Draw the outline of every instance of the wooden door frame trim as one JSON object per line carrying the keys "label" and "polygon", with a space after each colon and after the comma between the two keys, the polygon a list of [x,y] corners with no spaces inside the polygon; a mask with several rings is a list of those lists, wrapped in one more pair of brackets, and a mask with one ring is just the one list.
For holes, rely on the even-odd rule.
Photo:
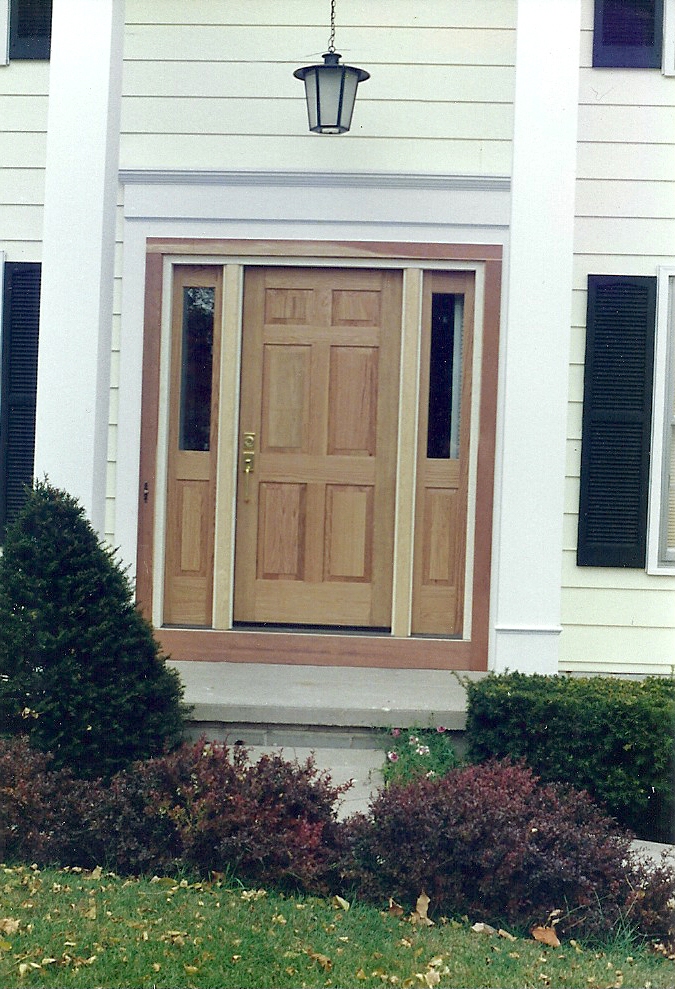
{"label": "wooden door frame trim", "polygon": [[181,238],[147,238],[144,323],[136,597],[146,617],[152,617],[154,515],[159,407],[159,377],[164,259],[172,257],[227,259],[263,258],[361,260],[400,262],[402,269],[410,262],[481,263],[484,273],[483,341],[476,491],[471,640],[428,638],[395,638],[388,636],[189,629],[157,629],[162,648],[176,660],[190,660],[409,668],[487,669],[488,651],[499,336],[501,297],[502,249],[501,245],[463,245],[381,242],[344,242],[237,240]]}

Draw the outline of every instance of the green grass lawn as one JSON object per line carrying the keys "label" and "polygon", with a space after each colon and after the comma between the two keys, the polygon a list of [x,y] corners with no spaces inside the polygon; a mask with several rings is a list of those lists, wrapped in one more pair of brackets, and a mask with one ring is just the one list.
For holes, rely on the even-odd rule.
{"label": "green grass lawn", "polygon": [[415,926],[408,918],[370,907],[310,897],[286,898],[270,891],[249,891],[222,880],[210,883],[165,878],[149,880],[125,879],[109,873],[0,866],[0,986],[5,987],[173,987],[346,987],[520,987],[627,987],[675,987],[675,962],[624,937],[602,947],[569,943],[559,948],[544,946],[527,937],[514,939],[472,931],[470,919],[442,920],[431,927]]}

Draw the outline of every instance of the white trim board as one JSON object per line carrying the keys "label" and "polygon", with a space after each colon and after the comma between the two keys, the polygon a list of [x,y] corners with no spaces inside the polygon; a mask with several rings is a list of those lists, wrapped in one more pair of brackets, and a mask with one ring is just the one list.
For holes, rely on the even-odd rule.
{"label": "white trim board", "polygon": [[10,0],[0,0],[0,65],[9,65],[9,10]]}

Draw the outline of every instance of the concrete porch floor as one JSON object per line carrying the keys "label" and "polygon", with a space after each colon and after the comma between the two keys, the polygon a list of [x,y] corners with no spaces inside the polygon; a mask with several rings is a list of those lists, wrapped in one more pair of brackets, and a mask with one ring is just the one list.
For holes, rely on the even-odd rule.
{"label": "concrete porch floor", "polygon": [[[352,788],[343,796],[340,817],[367,810],[371,798],[382,783],[382,768],[386,755],[386,733],[373,730],[397,727],[446,727],[458,753],[463,752],[463,732],[466,722],[466,694],[461,678],[480,679],[486,674],[431,670],[396,670],[233,663],[191,662],[170,662],[178,671],[185,686],[185,701],[193,706],[191,737],[206,736],[232,745],[238,742],[245,744],[253,761],[263,754],[280,750],[286,759],[304,761],[312,754],[319,769],[328,772],[336,784],[352,780]],[[637,840],[633,847],[658,862],[664,851],[675,866],[675,846]]]}

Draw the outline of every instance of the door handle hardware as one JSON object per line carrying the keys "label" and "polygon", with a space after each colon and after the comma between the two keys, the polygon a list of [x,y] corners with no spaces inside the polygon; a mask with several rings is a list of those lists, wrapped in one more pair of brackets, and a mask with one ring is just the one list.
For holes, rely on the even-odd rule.
{"label": "door handle hardware", "polygon": [[249,480],[250,474],[254,472],[255,466],[255,433],[251,432],[247,432],[243,434],[242,449],[242,464],[244,476],[244,502],[250,501],[250,489]]}

